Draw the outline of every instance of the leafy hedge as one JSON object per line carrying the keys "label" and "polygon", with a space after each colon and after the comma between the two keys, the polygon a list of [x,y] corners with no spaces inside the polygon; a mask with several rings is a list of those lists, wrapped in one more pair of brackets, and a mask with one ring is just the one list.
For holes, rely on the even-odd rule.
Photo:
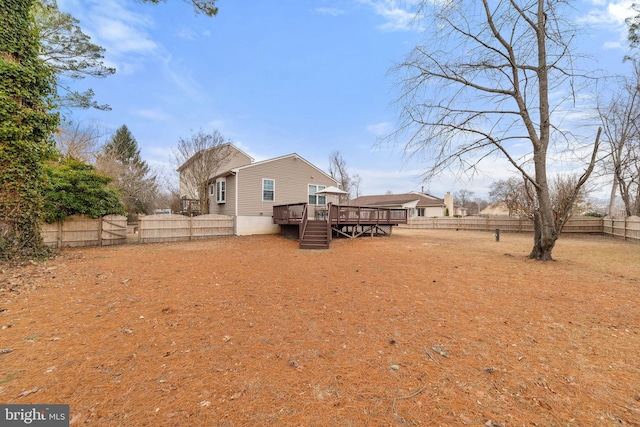
{"label": "leafy hedge", "polygon": [[44,220],[49,223],[63,220],[69,216],[77,214],[84,214],[96,218],[111,214],[126,215],[126,209],[117,190],[107,186],[113,178],[98,173],[94,166],[72,159],[66,159],[61,163],[47,166],[48,185],[44,192]]}

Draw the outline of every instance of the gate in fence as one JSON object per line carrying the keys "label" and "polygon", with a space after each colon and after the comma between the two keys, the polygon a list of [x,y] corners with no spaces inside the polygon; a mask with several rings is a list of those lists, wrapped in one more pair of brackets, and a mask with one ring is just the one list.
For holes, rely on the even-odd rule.
{"label": "gate in fence", "polygon": [[127,237],[127,217],[116,215],[110,215],[100,218],[93,218],[83,215],[75,215],[63,221],[50,224],[42,224],[42,231],[43,240],[48,246],[56,248],[68,247],[99,246],[117,245],[126,243]]}

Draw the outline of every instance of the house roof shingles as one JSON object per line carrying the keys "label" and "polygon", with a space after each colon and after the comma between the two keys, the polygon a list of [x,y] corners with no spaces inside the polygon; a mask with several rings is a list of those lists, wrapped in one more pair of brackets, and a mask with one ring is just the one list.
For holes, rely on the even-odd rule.
{"label": "house roof shingles", "polygon": [[444,200],[424,193],[412,192],[411,193],[363,196],[350,200],[349,204],[357,206],[396,206],[412,202],[418,200],[417,207],[440,206],[444,206]]}

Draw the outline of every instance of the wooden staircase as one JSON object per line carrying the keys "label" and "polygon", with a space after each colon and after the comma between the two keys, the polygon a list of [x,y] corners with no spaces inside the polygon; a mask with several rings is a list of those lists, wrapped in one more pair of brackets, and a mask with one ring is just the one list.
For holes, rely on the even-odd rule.
{"label": "wooden staircase", "polygon": [[329,247],[329,243],[327,233],[327,222],[322,220],[308,220],[304,234],[300,241],[300,249],[326,249]]}

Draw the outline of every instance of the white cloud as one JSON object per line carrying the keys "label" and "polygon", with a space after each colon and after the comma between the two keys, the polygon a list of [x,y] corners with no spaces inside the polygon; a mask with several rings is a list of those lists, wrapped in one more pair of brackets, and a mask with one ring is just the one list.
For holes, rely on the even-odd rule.
{"label": "white cloud", "polygon": [[608,49],[624,49],[627,44],[628,29],[625,20],[630,17],[636,14],[632,8],[633,1],[623,0],[608,1],[602,0],[592,0],[593,7],[588,9],[587,13],[583,16],[578,18],[578,22],[589,25],[606,29],[618,35],[617,39],[604,42],[602,47]]}
{"label": "white cloud", "polygon": [[96,36],[96,42],[105,47],[110,54],[135,53],[151,53],[158,47],[146,30],[154,25],[148,17],[136,13],[130,10],[122,0],[103,0],[97,1],[93,0],[86,3],[85,9],[87,13],[81,23],[89,28]]}
{"label": "white cloud", "polygon": [[604,43],[603,44],[603,48],[607,50],[617,50],[626,48],[626,46],[620,41],[608,41]]}
{"label": "white cloud", "polygon": [[595,7],[590,9],[585,16],[579,18],[579,22],[585,22],[590,24],[610,26],[624,24],[625,19],[634,15],[634,13],[631,7],[633,1],[598,1],[593,3]]}
{"label": "white cloud", "polygon": [[418,9],[421,2],[416,0],[358,0],[359,3],[366,5],[372,8],[375,13],[384,19],[384,23],[376,27],[383,31],[389,32],[400,31],[421,31],[424,29],[416,18],[417,18]]}
{"label": "white cloud", "polygon": [[155,120],[168,120],[171,116],[163,111],[158,109],[140,109],[132,112],[139,116],[144,117],[148,119]]}
{"label": "white cloud", "polygon": [[420,171],[416,170],[404,171],[400,170],[396,171],[389,171],[374,169],[359,169],[354,167],[350,169],[350,173],[359,175],[362,180],[360,188],[360,195],[369,195],[384,194],[390,191],[395,194],[406,193],[411,191],[415,191],[420,189],[421,178],[419,177]]}
{"label": "white cloud", "polygon": [[384,137],[388,135],[392,132],[393,128],[393,124],[389,122],[383,121],[385,122],[381,122],[367,126],[366,129],[369,133],[377,137]]}
{"label": "white cloud", "polygon": [[215,120],[208,121],[205,126],[205,129],[213,130],[217,130],[221,132],[224,135],[223,129],[225,128],[225,121],[221,119],[213,119]]}
{"label": "white cloud", "polygon": [[319,7],[321,8],[317,8],[313,9],[314,12],[318,14],[332,16],[338,16],[343,15],[347,12],[345,10],[336,8],[329,8]]}
{"label": "white cloud", "polygon": [[202,99],[204,94],[206,93],[198,82],[192,77],[192,73],[190,69],[187,69],[183,67],[181,61],[177,61],[173,60],[172,56],[169,55],[162,59],[164,73],[174,84],[176,86],[180,88],[184,94],[195,100]]}
{"label": "white cloud", "polygon": [[176,33],[177,37],[188,40],[197,40],[200,36],[205,37],[210,37],[211,35],[211,31],[207,30],[202,30],[201,32],[197,32],[189,28],[183,28]]}
{"label": "white cloud", "polygon": [[93,21],[95,31],[97,35],[98,43],[104,46],[110,54],[134,53],[151,53],[157,48],[157,44],[151,40],[148,34],[142,29],[132,27],[129,23],[113,18],[105,16],[96,16]]}
{"label": "white cloud", "polygon": [[196,33],[190,29],[184,28],[177,33],[178,37],[189,40],[195,40],[196,38]]}
{"label": "white cloud", "polygon": [[128,73],[136,69],[145,56],[151,56],[156,54],[160,47],[152,38],[148,31],[153,25],[153,21],[145,15],[134,12],[126,1],[120,0],[90,0],[86,1],[70,0],[59,0],[58,4],[61,11],[70,13],[80,21],[83,32],[91,37],[92,42],[106,49],[105,56],[105,63],[118,69],[118,73]]}

